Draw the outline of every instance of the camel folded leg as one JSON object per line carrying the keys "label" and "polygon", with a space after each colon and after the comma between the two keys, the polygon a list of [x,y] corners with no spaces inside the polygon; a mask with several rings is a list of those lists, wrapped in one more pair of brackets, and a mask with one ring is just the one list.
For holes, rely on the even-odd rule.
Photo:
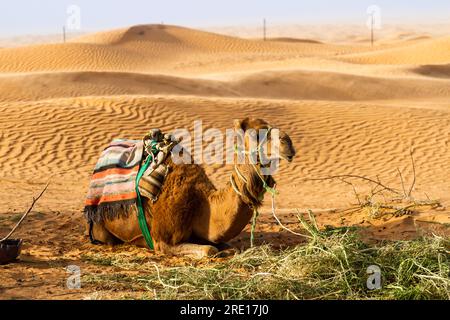
{"label": "camel folded leg", "polygon": [[226,244],[225,242],[214,245],[219,251],[221,257],[233,256],[234,255],[240,253],[240,250],[237,248],[227,243]]}
{"label": "camel folded leg", "polygon": [[170,245],[163,242],[155,243],[155,249],[159,252],[165,254],[179,255],[183,255],[195,258],[202,258],[212,256],[218,253],[220,251],[216,247],[209,245],[201,245],[189,243],[183,243],[176,245]]}
{"label": "camel folded leg", "polygon": [[[218,253],[219,249],[214,246],[210,245],[206,245],[189,243],[183,243],[176,245],[170,245],[165,243],[161,241],[154,241],[155,251],[159,253],[166,254],[176,255],[181,256],[187,256],[195,258],[202,258],[212,256]],[[128,243],[141,247],[149,248],[146,242],[142,236],[140,236]]]}
{"label": "camel folded leg", "polygon": [[[97,223],[93,223],[92,228],[92,239],[90,239],[100,243],[110,245],[114,245],[122,243],[121,241],[106,229],[104,225]],[[87,229],[89,230],[90,228],[89,224],[88,222]]]}
{"label": "camel folded leg", "polygon": [[233,255],[240,253],[239,249],[225,242],[215,243],[193,236],[192,236],[189,241],[196,244],[203,245],[207,245],[212,246],[218,249],[219,252],[221,257]]}

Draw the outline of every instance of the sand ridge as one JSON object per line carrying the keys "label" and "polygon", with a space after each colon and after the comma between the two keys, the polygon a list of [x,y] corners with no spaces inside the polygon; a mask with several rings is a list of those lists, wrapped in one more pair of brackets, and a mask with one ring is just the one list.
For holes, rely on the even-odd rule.
{"label": "sand ridge", "polygon": [[410,44],[406,44],[405,46],[382,50],[374,53],[364,53],[352,55],[344,58],[345,61],[363,64],[413,64],[417,65],[424,64],[444,64],[450,62],[450,38],[449,36],[436,39],[430,39],[426,38]]}
{"label": "sand ridge", "polygon": [[[32,104],[28,102],[1,105],[3,135],[0,156],[4,161],[4,178],[17,179],[21,177],[40,180],[52,173],[62,172],[62,176],[84,178],[84,184],[80,185],[78,200],[82,201],[84,190],[100,150],[116,137],[137,138],[143,136],[149,127],[159,127],[165,131],[177,128],[193,128],[194,119],[202,119],[205,128],[216,127],[224,131],[236,117],[244,117],[249,113],[267,120],[289,132],[299,150],[299,158],[290,166],[280,171],[280,185],[302,185],[302,179],[354,172],[363,175],[376,175],[397,183],[396,169],[400,168],[408,177],[412,174],[408,160],[410,148],[414,150],[417,164],[419,181],[424,184],[440,198],[446,198],[447,189],[443,188],[448,177],[445,173],[449,155],[446,151],[448,147],[450,117],[444,111],[413,108],[398,108],[374,103],[338,102],[303,102],[273,101],[236,98],[161,97],[129,96],[95,97],[43,100]],[[213,166],[207,169],[219,183],[229,168],[225,166]],[[327,193],[327,208],[341,196]],[[311,198],[299,198],[301,205],[312,204]],[[436,182],[442,183],[440,188],[435,187]],[[303,186],[298,191],[301,195]]]}
{"label": "sand ridge", "polygon": [[182,95],[224,97],[243,97],[298,100],[370,100],[409,99],[447,99],[450,95],[450,81],[445,78],[446,70],[432,67],[422,67],[412,70],[419,74],[423,74],[431,78],[409,79],[394,77],[364,76],[335,72],[300,70],[279,70],[255,72],[234,75],[221,79],[212,79],[180,77],[171,75],[135,73],[129,72],[66,72],[15,74],[0,77],[0,101],[32,101],[56,98],[89,96],[94,95]]}

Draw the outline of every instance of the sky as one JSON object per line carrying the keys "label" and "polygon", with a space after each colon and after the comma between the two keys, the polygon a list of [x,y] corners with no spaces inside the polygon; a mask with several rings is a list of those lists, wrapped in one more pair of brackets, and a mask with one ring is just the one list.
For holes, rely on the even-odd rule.
{"label": "sky", "polygon": [[149,0],[3,0],[0,3],[0,36],[10,36],[34,34],[46,35],[60,33],[63,25],[79,26],[73,23],[74,11],[66,12],[71,5],[76,5],[80,10],[80,29],[76,32],[91,32],[140,24],[161,23],[202,28],[220,26],[257,25],[264,18],[273,23],[319,24],[324,23],[365,24],[367,20],[367,8],[372,5],[377,5],[381,10],[383,23],[450,23],[450,0],[308,0],[163,0],[157,1]]}

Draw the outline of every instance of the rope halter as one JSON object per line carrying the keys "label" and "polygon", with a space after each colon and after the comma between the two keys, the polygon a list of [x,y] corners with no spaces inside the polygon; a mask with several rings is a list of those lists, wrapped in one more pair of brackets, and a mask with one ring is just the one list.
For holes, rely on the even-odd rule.
{"label": "rope halter", "polygon": [[[267,142],[269,135],[273,128],[269,126],[264,137],[259,143],[257,147],[248,151],[244,150],[240,150],[236,143],[234,149],[236,154],[242,154],[252,156],[256,154],[257,158],[261,159],[261,151],[264,143]],[[275,188],[270,187],[260,172],[257,166],[252,159],[248,159],[251,165],[263,184],[263,189],[262,193],[258,196],[259,200],[263,200],[265,192],[269,192],[273,197],[278,193]],[[250,239],[251,247],[253,247],[254,243],[254,234],[256,223],[257,217],[260,215],[257,209],[252,203],[248,203],[249,207],[253,210],[251,233]],[[242,198],[244,198],[243,194],[238,188],[234,179],[233,174],[230,174],[230,181],[232,188],[236,193],[236,194]],[[248,182],[247,178],[242,174],[235,162],[234,169],[238,177],[245,186]]]}
{"label": "rope halter", "polygon": [[[261,153],[263,145],[267,142],[269,136],[273,128],[269,126],[265,135],[261,141],[259,142],[257,147],[248,151],[244,150],[240,150],[236,143],[234,149],[236,154],[242,154],[252,156],[256,154],[257,158],[261,159]],[[276,190],[268,185],[257,166],[252,159],[248,159],[251,165],[260,179],[263,185],[264,191],[259,197],[261,201],[264,196],[265,192],[268,192],[273,195],[277,194]],[[248,182],[244,175],[240,171],[235,162],[234,169],[240,180],[245,184],[249,183]],[[242,197],[242,193],[239,191],[235,182],[232,173],[230,179],[231,184],[235,192]]]}

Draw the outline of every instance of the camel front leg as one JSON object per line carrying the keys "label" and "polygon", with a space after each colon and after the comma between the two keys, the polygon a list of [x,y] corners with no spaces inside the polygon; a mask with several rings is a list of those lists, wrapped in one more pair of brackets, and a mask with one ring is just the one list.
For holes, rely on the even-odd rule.
{"label": "camel front leg", "polygon": [[216,247],[209,245],[203,245],[188,243],[183,243],[176,245],[170,245],[163,242],[155,243],[155,250],[164,254],[183,255],[198,259],[212,256],[218,253],[220,251]]}
{"label": "camel front leg", "polygon": [[[104,244],[112,246],[122,243],[122,242],[106,229],[106,228],[103,224],[99,223],[93,223],[92,226],[92,235],[91,233],[92,239],[90,239],[96,242],[94,243],[101,244],[99,243]],[[89,223],[86,224],[87,233],[89,234],[90,230],[91,227]]]}
{"label": "camel front leg", "polygon": [[219,250],[220,254],[221,257],[225,257],[234,255],[240,253],[240,250],[237,248],[227,243],[223,242],[221,243],[213,245]]}

